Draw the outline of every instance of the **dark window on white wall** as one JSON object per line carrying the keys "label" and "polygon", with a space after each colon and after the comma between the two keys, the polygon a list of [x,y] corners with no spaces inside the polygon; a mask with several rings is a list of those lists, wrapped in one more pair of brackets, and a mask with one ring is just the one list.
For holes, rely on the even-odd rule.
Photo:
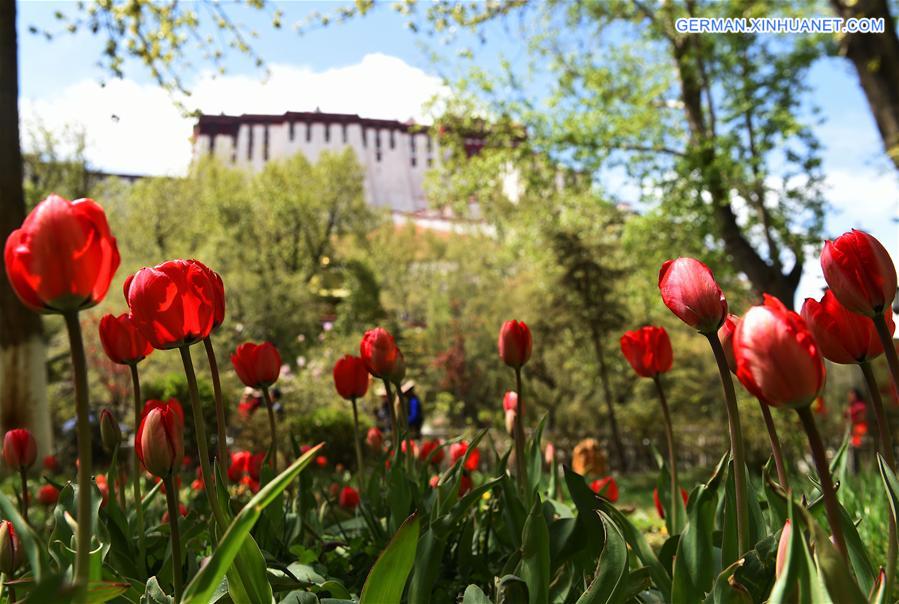
{"label": "dark window on white wall", "polygon": [[363,147],[367,147],[367,131],[363,126],[362,131],[362,143]]}
{"label": "dark window on white wall", "polygon": [[324,138],[325,142],[330,142],[330,132],[331,128],[330,124],[325,124],[324,127]]}
{"label": "dark window on white wall", "polygon": [[307,122],[306,127],[306,142],[310,142],[312,137],[312,124]]}
{"label": "dark window on white wall", "polygon": [[269,157],[269,148],[270,126],[266,124],[264,128],[263,151],[263,157],[264,161],[268,161]]}
{"label": "dark window on white wall", "polygon": [[295,135],[295,123],[290,121],[289,126],[289,140],[293,142]]}
{"label": "dark window on white wall", "polygon": [[395,147],[395,134],[393,130],[391,130],[389,134],[389,145],[390,149],[394,149]]}
{"label": "dark window on white wall", "polygon": [[251,160],[253,155],[254,137],[253,138],[254,130],[253,124],[248,127],[248,140],[247,155],[247,159]]}
{"label": "dark window on white wall", "polygon": [[347,144],[348,140],[348,129],[347,124],[343,124],[342,127],[342,142]]}

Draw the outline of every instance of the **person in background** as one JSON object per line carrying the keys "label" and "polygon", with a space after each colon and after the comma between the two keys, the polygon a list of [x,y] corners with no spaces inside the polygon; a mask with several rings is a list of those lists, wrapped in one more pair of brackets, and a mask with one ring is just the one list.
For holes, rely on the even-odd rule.
{"label": "person in background", "polygon": [[412,439],[421,437],[421,431],[424,421],[422,404],[420,399],[415,391],[415,382],[409,381],[403,387],[403,396],[407,402],[408,414],[408,424]]}

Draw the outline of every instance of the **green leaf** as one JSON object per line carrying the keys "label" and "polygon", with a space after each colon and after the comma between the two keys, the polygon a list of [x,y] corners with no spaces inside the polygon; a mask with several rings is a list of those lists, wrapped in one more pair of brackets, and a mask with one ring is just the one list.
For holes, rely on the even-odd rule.
{"label": "green leaf", "polygon": [[463,595],[462,604],[493,604],[484,593],[477,585],[472,584],[467,587]]}
{"label": "green leaf", "polygon": [[438,576],[445,546],[445,540],[437,536],[432,529],[426,531],[419,540],[415,557],[414,570],[410,584],[408,601],[424,604],[429,603],[434,582]]}
{"label": "green leaf", "polygon": [[776,581],[769,597],[768,604],[784,604],[796,602],[798,604],[818,604],[830,601],[818,576],[802,531],[802,524],[795,511],[796,507],[791,499],[788,503],[788,516],[793,527],[790,540],[787,545],[786,557],[781,575]]}
{"label": "green leaf", "polygon": [[513,575],[505,575],[497,581],[497,604],[522,604],[529,600],[528,587],[526,582],[520,577]]}
{"label": "green leaf", "polygon": [[679,541],[674,563],[672,593],[672,602],[702,602],[711,588],[718,573],[717,569],[719,565],[715,551],[713,535],[719,488],[723,477],[723,471],[728,455],[725,455],[708,483],[697,486],[689,496],[688,523]]}
{"label": "green leaf", "polygon": [[13,524],[15,531],[24,550],[35,580],[39,582],[42,576],[45,563],[45,553],[46,549],[35,532],[19,513],[16,506],[0,491],[0,513]]}
{"label": "green leaf", "polygon": [[549,598],[550,569],[549,548],[549,533],[543,513],[540,499],[537,495],[525,522],[522,537],[521,578],[527,583],[529,594],[529,604],[548,604]]}
{"label": "green leaf", "polygon": [[386,548],[378,558],[365,581],[360,599],[360,604],[400,604],[406,582],[415,560],[421,520],[417,514],[412,514],[400,527]]}
{"label": "green leaf", "polygon": [[[659,500],[665,513],[665,523],[669,535],[676,535],[682,533],[687,517],[686,509],[682,497],[678,496],[676,500],[677,509],[676,514],[671,514],[671,478],[667,463],[661,455],[656,454],[657,459],[660,469],[656,484]],[[677,525],[673,525],[673,519],[676,515]]]}
{"label": "green leaf", "polygon": [[577,600],[577,604],[621,604],[626,601],[624,596],[627,592],[629,560],[627,545],[622,533],[607,515],[600,513],[601,520],[604,526],[606,538],[602,553],[598,561],[596,573],[592,582],[585,593]]}
{"label": "green leaf", "polygon": [[216,547],[207,565],[198,572],[185,590],[182,599],[182,604],[207,604],[215,590],[241,550],[245,540],[264,509],[294,480],[311,461],[323,445],[319,444],[308,451],[257,493],[242,509],[231,523]]}

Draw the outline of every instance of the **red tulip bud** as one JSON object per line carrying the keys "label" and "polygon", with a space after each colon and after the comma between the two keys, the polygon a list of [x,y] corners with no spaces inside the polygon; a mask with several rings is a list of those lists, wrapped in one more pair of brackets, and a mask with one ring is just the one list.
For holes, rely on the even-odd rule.
{"label": "red tulip bud", "polygon": [[[845,364],[854,364],[870,360],[882,354],[883,349],[874,324],[870,319],[849,310],[839,302],[832,290],[827,290],[819,302],[811,298],[806,299],[801,310],[801,315],[811,331],[823,356],[834,363]],[[883,312],[888,329],[891,334],[895,329],[891,310],[888,306]]]}
{"label": "red tulip bud", "polygon": [[659,275],[659,289],[664,303],[677,317],[703,334],[709,334],[715,332],[727,316],[727,302],[709,267],[695,258],[679,258],[667,261],[662,265]]}
{"label": "red tulip bud", "polygon": [[381,451],[383,446],[383,435],[377,427],[373,427],[368,430],[366,438],[366,442],[368,446],[372,449],[376,451]]}
{"label": "red tulip bud", "polygon": [[[656,510],[661,519],[665,519],[665,512],[660,500],[659,495],[658,489],[656,487],[653,492],[653,499]],[[680,488],[681,496],[685,506],[688,501],[688,493],[684,488]]]}
{"label": "red tulip bud", "polygon": [[268,341],[258,345],[247,341],[239,346],[231,356],[232,364],[239,378],[246,386],[254,388],[261,388],[270,386],[276,382],[280,374],[281,358],[277,348]]}
{"label": "red tulip bud", "polygon": [[619,341],[622,353],[637,374],[642,377],[653,377],[670,370],[673,362],[673,355],[670,340],[665,328],[654,326],[644,326],[637,330],[625,332]]}
{"label": "red tulip bud", "polygon": [[51,484],[46,484],[41,487],[38,492],[38,500],[42,505],[49,506],[55,505],[58,501],[60,492],[58,488]]}
{"label": "red tulip bud", "polygon": [[811,333],[802,318],[794,312],[789,310],[776,298],[766,295],[764,305],[752,307],[739,322],[733,339],[738,379],[753,394],[770,405],[797,408],[807,406],[813,402],[823,387],[825,375],[825,369],[819,350]]}
{"label": "red tulip bud", "polygon": [[31,432],[26,429],[14,429],[7,432],[4,438],[3,445],[3,454],[6,464],[11,468],[16,470],[23,469],[28,469],[32,467],[36,461],[37,449],[36,442]]}
{"label": "red tulip bud", "polygon": [[104,450],[108,453],[112,453],[119,445],[122,439],[122,435],[120,427],[117,421],[114,417],[109,409],[105,408],[101,410],[99,418],[101,440]]}
{"label": "red tulip bud", "polygon": [[595,480],[591,485],[591,489],[596,493],[604,497],[613,503],[618,501],[619,495],[619,489],[613,476],[608,476],[603,478]]}
{"label": "red tulip bud", "polygon": [[151,345],[138,329],[129,314],[125,313],[117,316],[110,314],[104,315],[101,319],[99,325],[99,337],[103,348],[108,357],[116,364],[130,365],[139,362],[151,353],[153,349]]}
{"label": "red tulip bud", "polygon": [[[464,458],[469,448],[469,443],[465,441],[460,441],[450,445],[450,453],[451,463],[455,464],[460,459]],[[468,455],[468,458],[463,467],[469,471],[473,471],[478,468],[480,457],[480,452],[475,446]]]}
{"label": "red tulip bud", "polygon": [[4,263],[11,287],[25,305],[38,312],[59,313],[80,310],[94,306],[104,298],[120,261],[115,238],[111,234],[104,211],[97,203],[89,199],[69,201],[57,195],[50,195],[30,212],[20,228],[13,231],[5,242]]}
{"label": "red tulip bud", "polygon": [[339,497],[339,503],[340,507],[349,510],[353,510],[360,504],[360,497],[358,491],[346,485],[340,492]]}
{"label": "red tulip bud", "polygon": [[390,379],[393,373],[398,360],[399,352],[392,335],[385,329],[379,327],[365,332],[360,345],[360,355],[368,370],[374,377]]}
{"label": "red tulip bud", "polygon": [[499,333],[498,346],[499,355],[505,364],[516,369],[520,368],[527,363],[531,355],[532,349],[532,337],[529,329],[525,323],[510,319],[503,324]]}
{"label": "red tulip bud", "polygon": [[846,308],[853,312],[873,317],[887,308],[895,296],[897,288],[897,274],[890,255],[877,239],[862,231],[853,230],[842,235],[835,240],[826,242],[821,257],[821,263],[825,279],[836,297]]}
{"label": "red tulip bud", "polygon": [[24,553],[20,542],[13,525],[9,520],[2,520],[0,523],[0,571],[10,577],[17,571],[24,561]]}
{"label": "red tulip bud", "polygon": [[721,326],[718,331],[718,337],[723,349],[726,361],[732,373],[736,374],[736,362],[733,350],[733,338],[739,318],[735,315],[729,314]]}
{"label": "red tulip bud", "polygon": [[343,398],[348,400],[362,397],[366,394],[369,383],[369,374],[365,364],[361,358],[350,355],[346,355],[337,361],[333,369],[333,375],[335,387],[339,395]]}
{"label": "red tulip bud", "polygon": [[792,538],[792,528],[791,521],[788,519],[784,525],[778,545],[776,557],[775,572],[776,579],[781,577],[786,563],[789,546]]}
{"label": "red tulip bud", "polygon": [[174,399],[164,402],[149,400],[144,409],[142,419],[135,438],[138,456],[146,469],[152,474],[163,479],[179,467],[184,457],[183,438],[184,417],[180,404]]}

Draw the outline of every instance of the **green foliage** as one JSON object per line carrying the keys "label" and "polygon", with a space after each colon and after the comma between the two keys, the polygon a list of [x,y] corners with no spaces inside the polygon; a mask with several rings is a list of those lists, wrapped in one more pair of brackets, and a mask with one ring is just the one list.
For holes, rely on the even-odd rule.
{"label": "green foliage", "polygon": [[[331,463],[341,463],[347,466],[355,466],[353,438],[353,428],[352,413],[348,402],[341,401],[334,404],[322,406],[314,409],[310,413],[291,417],[288,425],[290,433],[301,443],[309,443],[317,441],[325,442],[327,446],[323,451]],[[360,429],[363,438],[370,426],[368,422],[360,422]]]}

